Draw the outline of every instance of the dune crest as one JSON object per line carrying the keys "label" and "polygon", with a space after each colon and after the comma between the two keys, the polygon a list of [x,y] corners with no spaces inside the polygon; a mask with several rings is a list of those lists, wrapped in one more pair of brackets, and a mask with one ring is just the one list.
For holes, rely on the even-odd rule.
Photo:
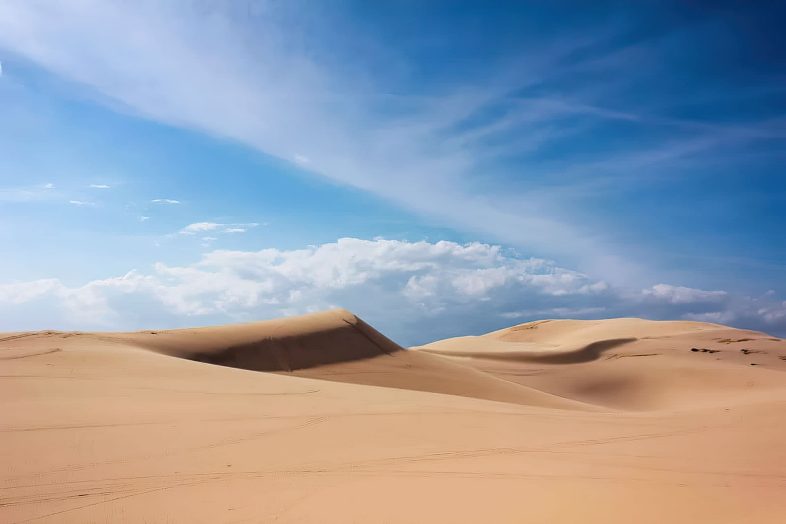
{"label": "dune crest", "polygon": [[123,338],[140,346],[165,354],[202,362],[259,371],[291,371],[315,367],[333,363],[366,359],[394,353],[404,349],[344,308],[300,316],[243,324],[137,333]]}

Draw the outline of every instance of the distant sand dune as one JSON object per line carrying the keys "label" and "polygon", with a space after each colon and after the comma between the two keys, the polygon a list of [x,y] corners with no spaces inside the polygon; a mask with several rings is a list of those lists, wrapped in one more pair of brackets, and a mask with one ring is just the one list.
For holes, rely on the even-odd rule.
{"label": "distant sand dune", "polygon": [[625,318],[594,321],[548,320],[527,323],[475,337],[462,337],[440,341],[416,349],[448,357],[493,375],[571,399],[608,408],[641,410],[650,409],[696,407],[709,404],[732,405],[781,390],[784,382],[786,343],[763,333],[735,329],[716,324],[680,321],[661,322]]}

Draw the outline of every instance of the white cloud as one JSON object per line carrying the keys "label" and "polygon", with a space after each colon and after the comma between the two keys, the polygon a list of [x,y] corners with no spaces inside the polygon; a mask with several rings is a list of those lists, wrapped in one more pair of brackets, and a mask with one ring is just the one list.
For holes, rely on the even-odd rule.
{"label": "white cloud", "polygon": [[182,235],[193,235],[210,231],[214,232],[231,234],[244,233],[250,228],[257,227],[260,223],[238,223],[232,224],[209,222],[200,222],[187,225],[178,232]]}
{"label": "white cloud", "polygon": [[782,323],[786,323],[786,301],[782,301],[784,302],[769,304],[757,310],[757,314],[761,316],[767,322],[773,324]]}
{"label": "white cloud", "polygon": [[[264,249],[256,252],[238,251],[211,251],[196,263],[186,266],[155,265],[151,273],[131,272],[121,277],[93,281],[79,287],[69,287],[56,280],[50,280],[0,286],[0,313],[6,305],[43,300],[59,310],[59,324],[71,327],[134,328],[169,320],[172,325],[257,319],[342,305],[381,322],[406,340],[415,338],[404,326],[410,323],[452,310],[480,313],[478,306],[484,302],[494,301],[495,305],[484,312],[493,320],[498,307],[509,308],[510,303],[554,301],[569,303],[577,297],[582,301],[592,280],[539,259],[524,259],[504,254],[499,246],[474,243],[464,245],[443,241],[434,243],[344,238],[332,243],[295,250]],[[209,230],[217,228],[201,225],[192,230]],[[206,244],[216,239],[208,236],[200,238]],[[426,330],[421,337],[434,331]]]}
{"label": "white cloud", "polygon": [[95,189],[109,189],[112,187],[111,186],[104,184],[91,184],[87,187]]}
{"label": "white cloud", "polygon": [[33,300],[45,295],[49,294],[62,288],[61,282],[56,279],[42,279],[34,281],[0,285],[0,301],[12,304],[19,304]]}
{"label": "white cloud", "polygon": [[642,290],[642,294],[655,300],[667,302],[671,304],[687,304],[713,302],[723,301],[728,295],[725,291],[709,291],[693,288],[663,284],[657,284],[648,289]]}
{"label": "white cloud", "polygon": [[148,221],[151,218],[148,216],[139,216],[139,221],[142,222]]}
{"label": "white cloud", "polygon": [[201,232],[212,231],[224,225],[216,223],[208,222],[199,222],[190,224],[183,228],[179,233],[187,235],[192,235]]}
{"label": "white cloud", "polygon": [[97,205],[93,202],[76,200],[69,200],[68,203],[75,206],[80,207],[93,207]]}
{"label": "white cloud", "polygon": [[54,189],[55,187],[56,186],[52,183],[47,183],[43,185],[44,190],[45,189]]}
{"label": "white cloud", "polygon": [[[769,295],[757,299],[727,295],[726,303],[685,304],[686,296],[699,299],[702,293],[675,292],[683,302],[674,302],[671,294],[662,292],[665,298],[654,302],[651,295],[631,297],[600,281],[541,259],[522,258],[497,246],[479,243],[459,244],[452,242],[409,242],[396,240],[343,238],[334,242],[294,250],[268,249],[257,251],[211,250],[194,264],[175,266],[159,263],[148,272],[132,271],[123,276],[97,280],[72,288],[55,279],[0,285],[0,328],[17,329],[25,322],[30,328],[56,327],[78,329],[132,329],[148,327],[170,327],[262,319],[340,306],[354,311],[386,333],[403,343],[422,343],[432,339],[483,332],[536,318],[639,316],[654,318],[686,318],[714,322],[732,322],[759,329],[786,330],[786,304]],[[201,243],[208,245],[217,237],[200,236]],[[46,325],[29,326],[33,318]]]}
{"label": "white cloud", "polygon": [[152,203],[161,204],[173,205],[177,205],[181,203],[179,200],[160,198],[159,199],[155,199],[151,200]]}

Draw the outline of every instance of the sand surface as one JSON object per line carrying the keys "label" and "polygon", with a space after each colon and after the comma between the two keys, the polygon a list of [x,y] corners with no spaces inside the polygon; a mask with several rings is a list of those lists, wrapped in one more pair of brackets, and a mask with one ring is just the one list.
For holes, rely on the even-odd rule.
{"label": "sand surface", "polygon": [[599,522],[715,522],[778,523],[786,521],[786,342],[764,334],[697,322],[654,322],[631,318],[593,321],[549,320],[524,324],[482,336],[446,340],[405,350],[350,313],[338,310],[296,318],[221,327],[133,333],[0,333],[0,522]]}

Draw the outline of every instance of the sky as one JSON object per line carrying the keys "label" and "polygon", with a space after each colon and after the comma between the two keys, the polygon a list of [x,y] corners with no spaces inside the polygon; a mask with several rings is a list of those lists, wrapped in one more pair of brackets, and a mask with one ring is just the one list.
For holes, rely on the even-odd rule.
{"label": "sky", "polygon": [[256,320],[338,307],[348,308],[402,344],[420,344],[439,338],[480,333],[534,319],[632,316],[717,322],[786,336],[786,42],[782,29],[786,13],[776,2],[397,2],[6,0],[0,11],[0,329],[131,329],[176,327]]}

